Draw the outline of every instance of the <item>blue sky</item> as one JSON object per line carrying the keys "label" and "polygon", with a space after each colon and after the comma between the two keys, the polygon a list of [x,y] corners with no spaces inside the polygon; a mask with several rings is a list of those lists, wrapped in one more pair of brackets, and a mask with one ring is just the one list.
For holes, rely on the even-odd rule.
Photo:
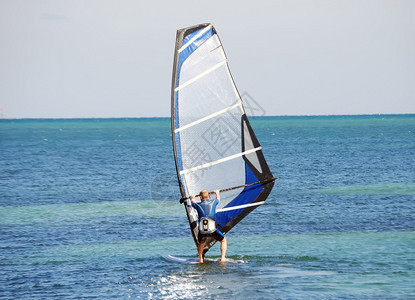
{"label": "blue sky", "polygon": [[262,108],[266,115],[298,115],[415,113],[415,0],[366,0],[206,1],[169,1],[91,0],[87,1],[75,0],[1,0],[0,8],[0,116],[12,118],[149,117],[168,117],[170,113],[170,87],[176,29],[206,22],[212,22],[218,32],[227,55],[231,71],[240,92],[247,92]]}

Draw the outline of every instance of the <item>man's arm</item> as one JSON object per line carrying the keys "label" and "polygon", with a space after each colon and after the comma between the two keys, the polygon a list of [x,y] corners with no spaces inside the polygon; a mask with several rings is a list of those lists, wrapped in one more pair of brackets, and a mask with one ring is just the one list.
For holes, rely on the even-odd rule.
{"label": "man's arm", "polygon": [[195,199],[195,195],[190,195],[191,206],[192,204],[192,207],[195,202],[194,197]]}
{"label": "man's arm", "polygon": [[216,190],[214,190],[214,192],[216,195],[217,200],[220,201],[220,195],[219,194],[220,190],[218,189]]}

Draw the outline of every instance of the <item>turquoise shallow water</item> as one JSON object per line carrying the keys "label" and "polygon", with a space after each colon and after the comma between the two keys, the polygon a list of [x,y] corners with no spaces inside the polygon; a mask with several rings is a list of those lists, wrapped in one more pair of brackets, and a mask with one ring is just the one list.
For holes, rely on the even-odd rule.
{"label": "turquoise shallow water", "polygon": [[[284,299],[415,299],[415,145],[415,115],[396,116],[282,117],[255,118],[251,121],[272,171],[280,177],[265,205],[258,208],[228,234],[228,255],[232,258],[245,260],[244,264],[229,264],[180,265],[168,262],[161,258],[162,253],[195,258],[196,250],[189,231],[183,207],[178,202],[179,196],[171,147],[170,124],[169,119],[23,120],[0,120],[0,298],[93,298],[192,299],[196,297],[211,299],[223,298]],[[208,252],[209,257],[218,257],[220,253],[218,245]]]}

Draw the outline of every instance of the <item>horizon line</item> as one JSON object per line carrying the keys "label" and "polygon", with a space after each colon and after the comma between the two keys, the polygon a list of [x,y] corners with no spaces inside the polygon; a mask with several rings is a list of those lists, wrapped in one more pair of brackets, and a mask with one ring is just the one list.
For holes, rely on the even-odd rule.
{"label": "horizon line", "polygon": [[[155,116],[151,117],[18,117],[12,118],[4,117],[0,117],[0,121],[3,120],[80,120],[85,119],[83,120],[100,119],[171,119],[171,117],[160,117]],[[364,116],[404,116],[415,115],[415,113],[376,113],[370,114],[365,113],[361,114],[314,114],[306,115],[308,114],[300,115],[275,115],[253,116],[248,116],[248,118],[261,118],[284,117],[341,117]]]}

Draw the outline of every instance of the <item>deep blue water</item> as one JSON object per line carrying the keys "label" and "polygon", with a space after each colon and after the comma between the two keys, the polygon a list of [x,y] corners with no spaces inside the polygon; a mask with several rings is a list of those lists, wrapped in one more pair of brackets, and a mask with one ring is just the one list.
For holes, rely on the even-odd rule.
{"label": "deep blue water", "polygon": [[[0,298],[12,299],[39,298],[94,298],[191,299],[198,297],[208,299],[239,298],[268,299],[415,299],[415,115],[377,115],[372,116],[300,117],[260,117],[251,121],[271,170],[279,179],[265,205],[258,208],[228,233],[228,257],[245,260],[244,264],[227,264],[179,265],[163,260],[161,253],[195,258],[197,252],[191,236],[183,207],[178,203],[179,195],[172,151],[169,119],[11,120],[0,120]],[[220,250],[216,244],[207,254],[211,257],[219,257]]]}

